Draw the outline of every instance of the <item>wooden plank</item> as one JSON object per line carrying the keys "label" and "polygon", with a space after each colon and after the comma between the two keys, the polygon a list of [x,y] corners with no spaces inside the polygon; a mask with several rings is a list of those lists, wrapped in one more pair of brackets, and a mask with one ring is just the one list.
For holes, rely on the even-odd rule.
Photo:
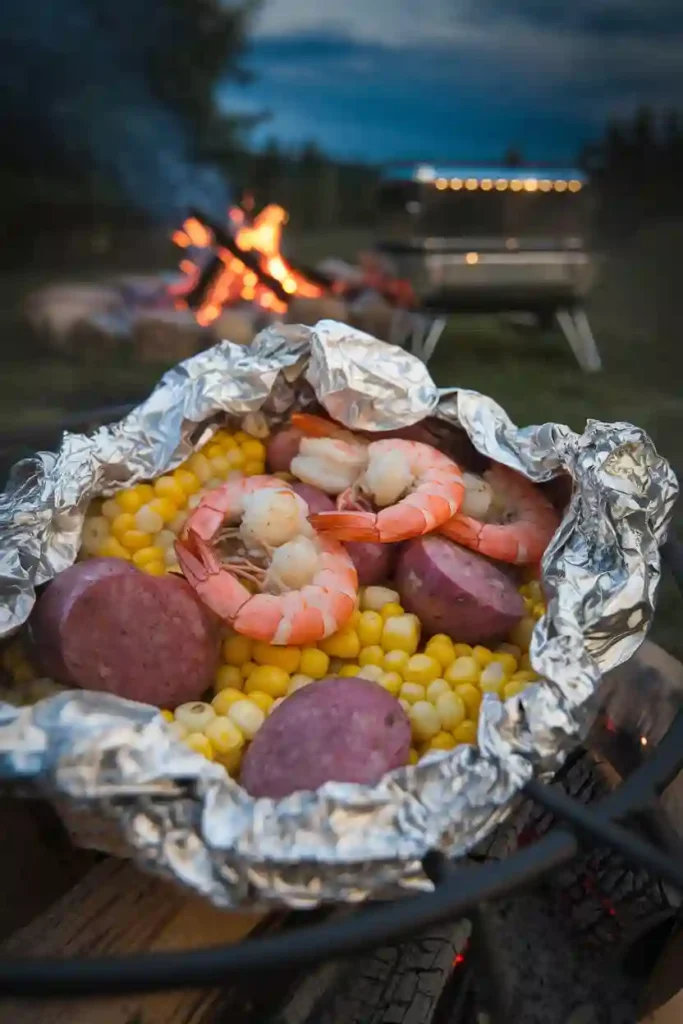
{"label": "wooden plank", "polygon": [[[263,920],[263,915],[222,911],[170,884],[144,875],[131,864],[111,858],[100,863],[49,909],[0,945],[0,954],[64,956],[69,957],[127,953],[176,948],[192,948],[240,941]],[[0,1002],[0,1019],[19,1024],[183,1024],[198,1024],[218,998],[216,991],[185,991],[107,1000],[61,1001],[41,1002],[14,1000]]]}

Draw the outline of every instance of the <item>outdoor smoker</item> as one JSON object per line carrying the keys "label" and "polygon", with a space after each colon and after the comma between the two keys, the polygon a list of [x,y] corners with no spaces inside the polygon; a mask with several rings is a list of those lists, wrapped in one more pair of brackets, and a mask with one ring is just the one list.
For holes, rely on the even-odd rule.
{"label": "outdoor smoker", "polygon": [[[589,247],[591,192],[586,176],[575,168],[560,168],[397,164],[386,167],[378,196],[381,223],[377,249],[392,260],[398,275],[412,283],[424,313],[436,321],[457,313],[532,314],[541,328],[558,324],[583,371],[598,371],[602,363],[583,304],[595,276],[595,261]],[[430,357],[440,331],[434,333],[431,349],[422,356]]]}

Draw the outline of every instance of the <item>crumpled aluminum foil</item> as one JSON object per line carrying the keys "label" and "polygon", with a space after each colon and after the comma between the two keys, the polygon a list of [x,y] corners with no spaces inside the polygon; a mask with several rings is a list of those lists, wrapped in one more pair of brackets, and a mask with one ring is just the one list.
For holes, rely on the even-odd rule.
{"label": "crumpled aluminum foil", "polygon": [[88,501],[176,466],[208,437],[218,414],[263,413],[281,418],[298,398],[315,396],[335,418],[350,427],[384,431],[415,423],[430,414],[465,429],[478,451],[543,482],[566,470],[575,481],[572,502],[542,564],[550,604],[534,633],[530,660],[545,680],[504,703],[487,696],[482,706],[478,744],[432,755],[420,764],[394,771],[375,787],[335,783],[279,801],[251,798],[218,767],[174,741],[157,710],[99,693],[68,691],[23,709],[0,705],[0,779],[51,798],[80,840],[114,853],[130,852],[145,868],[183,884],[223,907],[282,905],[310,907],[327,900],[352,901],[432,886],[421,871],[421,858],[432,848],[456,857],[469,851],[504,818],[515,795],[532,775],[554,772],[589,724],[601,675],[633,655],[651,623],[660,567],[658,548],[664,540],[678,485],[672,471],[644,432],[631,424],[589,421],[581,435],[558,423],[518,429],[494,400],[468,390],[439,391],[419,359],[347,326],[323,320],[315,328],[276,325],[262,332],[248,350],[225,341],[168,371],[149,399],[121,422],[86,436],[66,434],[58,454],[42,453],[17,465],[0,500],[0,635],[9,635],[29,617],[36,587],[75,561]]}

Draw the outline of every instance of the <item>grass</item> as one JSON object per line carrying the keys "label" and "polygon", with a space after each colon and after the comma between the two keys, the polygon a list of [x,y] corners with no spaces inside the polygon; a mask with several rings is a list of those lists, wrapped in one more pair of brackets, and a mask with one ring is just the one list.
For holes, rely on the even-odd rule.
{"label": "grass", "polygon": [[[679,475],[683,475],[683,396],[675,369],[657,380],[644,349],[638,345],[626,346],[621,338],[607,339],[606,351],[618,349],[618,359],[608,360],[608,370],[594,376],[580,372],[567,345],[557,333],[542,335],[513,327],[493,318],[461,318],[451,321],[429,368],[439,386],[461,386],[482,391],[496,399],[519,425],[552,421],[564,423],[581,432],[588,418],[631,421],[646,430]],[[149,391],[165,368],[136,364],[131,354],[123,351],[103,362],[81,366],[39,349],[23,324],[20,312],[22,295],[46,279],[28,275],[0,280],[0,435],[25,427],[47,426],[78,410],[142,399]],[[653,637],[670,651],[683,658],[683,638],[678,624],[683,608],[671,584],[662,585]],[[301,261],[318,257],[315,244],[297,246]],[[677,514],[676,524],[683,535],[683,515]],[[349,242],[343,255],[352,254]]]}

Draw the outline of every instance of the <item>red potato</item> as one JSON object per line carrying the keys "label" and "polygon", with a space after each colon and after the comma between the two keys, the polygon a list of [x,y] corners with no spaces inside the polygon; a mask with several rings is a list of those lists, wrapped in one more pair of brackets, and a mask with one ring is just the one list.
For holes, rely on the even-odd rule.
{"label": "red potato", "polygon": [[[376,544],[364,542],[355,543],[351,542],[344,545],[356,567],[359,585],[364,586],[377,584],[386,581],[390,575],[394,557],[394,546],[387,544]],[[308,505],[311,512],[333,511],[336,507],[334,501],[324,492],[313,486],[295,481],[289,485]]]}
{"label": "red potato", "polygon": [[298,453],[301,440],[304,435],[301,431],[293,427],[287,427],[271,435],[268,439],[266,445],[266,461],[269,472],[273,473],[289,471],[292,460]]}
{"label": "red potato", "polygon": [[362,678],[331,677],[302,688],[286,699],[268,718],[256,735],[244,757],[240,779],[241,784],[254,797],[281,798],[298,791],[312,791],[331,781],[374,785],[389,771],[407,763],[410,749],[411,731],[408,719],[398,701],[376,683]]}
{"label": "red potato", "polygon": [[443,537],[432,534],[412,540],[405,545],[399,555],[394,579],[404,607],[419,617],[427,633],[446,633],[459,642],[476,644],[504,637],[525,614],[524,603],[512,580],[484,557],[457,545]]}
{"label": "red potato", "polygon": [[167,708],[198,699],[210,684],[218,665],[219,636],[216,624],[196,598],[186,581],[175,575],[149,576],[120,559],[98,558],[75,564],[56,577],[39,599],[30,621],[37,656],[46,674],[68,685],[112,693],[128,699]]}

